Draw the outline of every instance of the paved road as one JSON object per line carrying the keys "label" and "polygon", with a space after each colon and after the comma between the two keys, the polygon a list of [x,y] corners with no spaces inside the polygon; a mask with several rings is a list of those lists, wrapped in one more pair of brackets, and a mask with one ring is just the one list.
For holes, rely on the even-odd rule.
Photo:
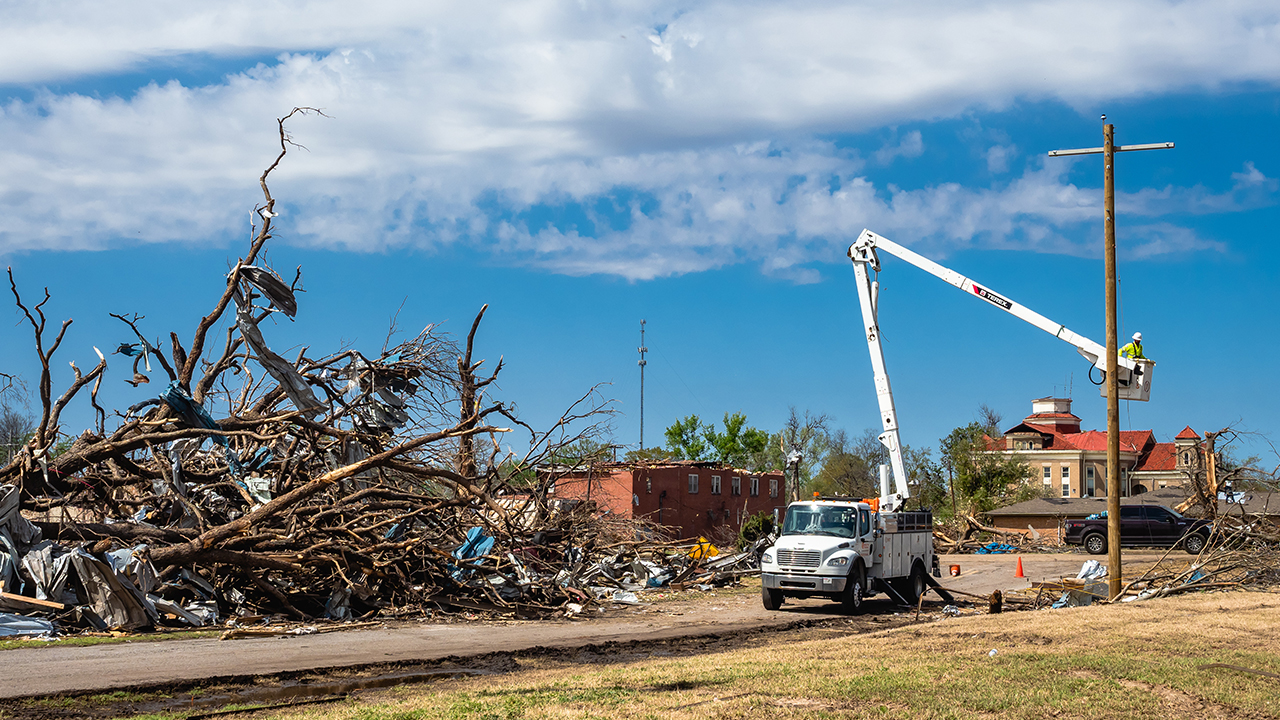
{"label": "paved road", "polygon": [[[575,647],[610,641],[653,640],[786,626],[798,620],[837,618],[838,606],[821,600],[789,601],[782,612],[766,612],[755,595],[715,594],[687,602],[661,603],[643,608],[625,608],[585,621],[517,622],[491,624],[402,624],[394,628],[346,631],[320,635],[218,641],[213,639],[126,643],[80,647],[25,648],[3,652],[0,698],[102,690],[196,680],[238,677],[389,662],[424,661],[531,649]],[[945,587],[981,594],[1029,586],[1030,581],[1074,576],[1088,555],[1023,555],[1024,579],[1015,578],[1016,555],[940,556]],[[873,602],[871,612],[892,615],[892,606]],[[1153,561],[1159,554],[1127,554],[1125,562],[1140,562],[1148,555]],[[951,564],[961,565],[959,577],[947,576]]]}
{"label": "paved road", "polygon": [[[939,561],[943,576],[939,581],[943,586],[978,594],[988,594],[997,589],[1004,591],[1029,588],[1033,581],[1040,582],[1076,576],[1086,561],[1095,559],[1106,566],[1107,556],[1094,556],[1082,553],[1029,554],[1020,556],[1009,554],[985,555],[940,555]],[[1125,566],[1124,576],[1135,576],[1164,556],[1165,550],[1133,550],[1125,549],[1122,556]],[[1176,550],[1168,555],[1170,561],[1182,562],[1192,557],[1181,551]],[[949,577],[949,566],[953,564],[959,564],[961,573],[959,577]],[[1015,577],[1018,558],[1022,559],[1024,579]]]}
{"label": "paved road", "polygon": [[681,605],[668,610],[662,605],[613,613],[617,619],[491,624],[402,624],[398,627],[311,635],[221,641],[214,639],[126,643],[80,647],[25,648],[3,652],[4,670],[0,679],[0,698],[98,690],[194,680],[236,677],[387,662],[434,660],[452,656],[472,656],[542,647],[565,648],[614,641],[651,640],[700,635],[791,624],[799,619],[836,618],[834,605],[804,608],[802,613],[766,613],[755,596],[711,598],[694,613]]}

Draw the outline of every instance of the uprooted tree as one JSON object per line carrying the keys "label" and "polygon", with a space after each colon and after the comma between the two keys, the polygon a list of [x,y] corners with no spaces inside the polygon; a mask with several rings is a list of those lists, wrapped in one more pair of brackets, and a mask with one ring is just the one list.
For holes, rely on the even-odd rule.
{"label": "uprooted tree", "polygon": [[[265,201],[254,210],[261,219],[247,252],[227,274],[226,287],[185,343],[176,331],[163,343],[150,341],[143,315],[114,315],[138,338],[113,352],[133,360],[128,383],[162,390],[122,412],[109,413],[97,401],[109,364],[101,350],[96,365],[84,371],[72,361],[72,382],[56,395],[52,362],[73,320],[53,331],[47,323],[48,290],[34,305],[23,298],[11,268],[8,274],[13,299],[30,329],[41,367],[30,437],[0,471],[0,495],[17,490],[21,508],[45,519],[35,523],[45,540],[95,552],[143,543],[159,575],[144,594],[166,583],[209,585],[227,603],[306,618],[347,608],[421,607],[442,597],[555,606],[566,592],[558,586],[531,587],[526,575],[538,552],[488,563],[484,582],[476,582],[475,562],[453,551],[473,536],[501,537],[511,546],[538,546],[583,528],[554,518],[546,494],[554,477],[539,475],[516,496],[507,481],[513,470],[525,476],[561,446],[589,437],[609,407],[592,387],[547,431],[537,432],[517,418],[511,406],[486,396],[503,365],[499,360],[486,375],[472,355],[483,307],[462,345],[432,326],[371,358],[353,350],[315,357],[307,347],[290,360],[271,351],[261,327],[273,315],[295,316],[301,271],[289,283],[260,260],[277,216],[267,181],[293,146],[285,123],[296,115],[319,111],[299,107],[278,121],[279,153],[258,179]],[[60,420],[69,403],[85,395],[94,410],[95,428],[69,434]],[[529,433],[527,453],[500,457],[498,436],[515,428]],[[16,537],[19,554],[36,547],[40,537]],[[152,384],[152,363],[166,378]]]}

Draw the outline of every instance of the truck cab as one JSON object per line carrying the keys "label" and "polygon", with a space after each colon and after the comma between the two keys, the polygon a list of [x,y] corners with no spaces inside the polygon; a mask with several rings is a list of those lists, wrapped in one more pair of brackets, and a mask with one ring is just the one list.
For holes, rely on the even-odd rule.
{"label": "truck cab", "polygon": [[877,513],[872,503],[845,498],[820,498],[810,501],[795,502],[788,506],[779,538],[761,557],[762,600],[766,609],[777,610],[787,598],[827,597],[842,603],[846,612],[860,612],[864,599],[882,591],[900,602],[914,603],[928,583],[927,568],[936,563],[932,547],[932,518],[929,512]]}

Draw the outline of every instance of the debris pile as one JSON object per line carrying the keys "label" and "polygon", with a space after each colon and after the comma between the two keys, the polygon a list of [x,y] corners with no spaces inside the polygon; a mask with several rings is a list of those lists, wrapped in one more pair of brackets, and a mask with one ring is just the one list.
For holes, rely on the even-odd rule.
{"label": "debris pile", "polygon": [[[135,630],[165,624],[204,626],[233,617],[347,620],[464,609],[532,616],[569,612],[602,599],[628,603],[632,593],[649,586],[726,583],[752,570],[751,552],[720,558],[703,547],[637,540],[639,527],[606,522],[587,506],[559,502],[550,494],[556,475],[539,469],[563,447],[588,436],[609,407],[592,388],[546,432],[521,422],[511,406],[485,396],[504,364],[483,375],[472,350],[484,307],[461,344],[432,327],[373,356],[351,349],[318,357],[306,346],[290,360],[272,351],[267,339],[273,322],[290,321],[299,313],[300,269],[289,283],[261,260],[277,214],[266,180],[291,146],[285,128],[280,119],[280,154],[259,180],[266,202],[255,210],[261,221],[247,254],[227,274],[225,288],[186,344],[172,331],[166,341],[151,340],[142,315],[113,315],[131,336],[111,354],[126,357],[126,378],[141,400],[110,415],[97,399],[108,372],[106,354],[87,372],[71,362],[73,379],[57,397],[51,363],[72,321],[53,334],[46,327],[47,290],[37,305],[25,302],[10,271],[13,300],[31,330],[40,364],[38,421],[25,444],[0,471],[0,614],[0,631],[27,634],[47,628],[31,616],[53,618],[64,627]],[[77,435],[66,433],[59,419],[70,402],[87,396],[97,425]],[[514,429],[528,433],[526,455],[500,454],[498,437]]]}
{"label": "debris pile", "polygon": [[1169,551],[1152,567],[1124,587],[1120,596],[1121,601],[1141,600],[1200,590],[1274,587],[1280,583],[1280,533],[1275,526],[1258,517],[1221,515],[1216,518],[1207,546],[1191,561],[1169,561]]}
{"label": "debris pile", "polygon": [[973,516],[964,516],[962,526],[949,528],[935,527],[933,535],[935,550],[939,553],[948,554],[1029,553],[1056,550],[1060,544],[1045,539],[1035,530],[1026,533],[1019,531],[1009,531],[982,524]]}

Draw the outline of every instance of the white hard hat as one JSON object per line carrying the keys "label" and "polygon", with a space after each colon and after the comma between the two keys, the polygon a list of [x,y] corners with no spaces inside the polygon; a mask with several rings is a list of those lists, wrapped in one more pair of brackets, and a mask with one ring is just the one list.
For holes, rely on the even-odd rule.
{"label": "white hard hat", "polygon": [[1133,341],[1141,342],[1142,340],[1142,334],[1139,332],[1135,332],[1132,337]]}

